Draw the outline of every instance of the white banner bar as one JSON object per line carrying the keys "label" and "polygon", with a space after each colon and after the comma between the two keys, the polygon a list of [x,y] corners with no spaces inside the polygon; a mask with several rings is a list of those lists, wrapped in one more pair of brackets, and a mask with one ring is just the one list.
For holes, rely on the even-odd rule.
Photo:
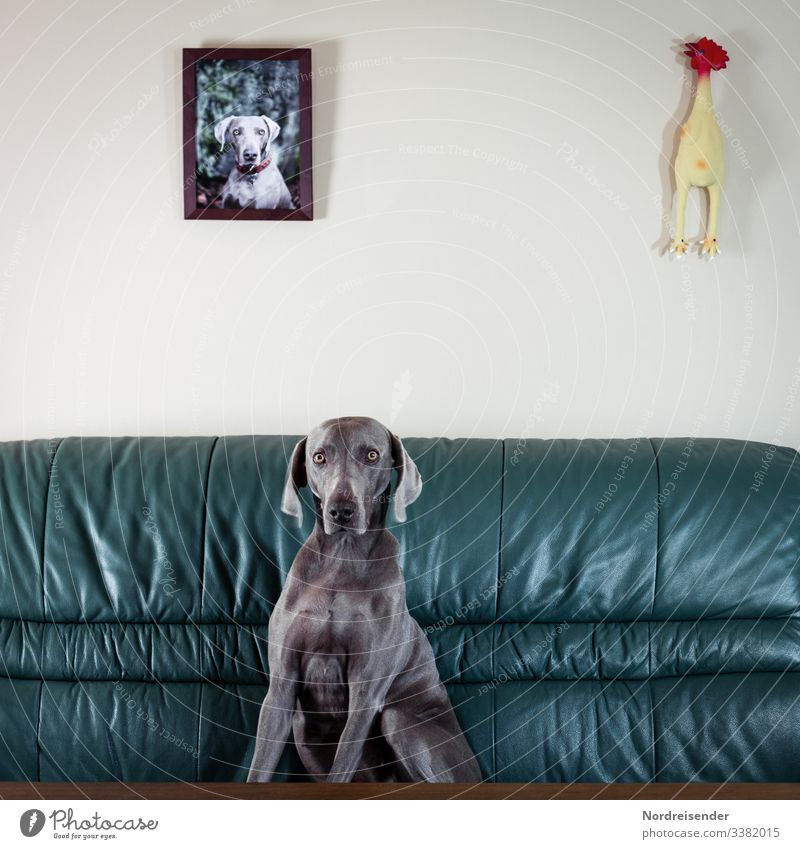
{"label": "white banner bar", "polygon": [[238,849],[242,847],[338,847],[380,849],[387,847],[433,846],[453,849],[539,847],[583,847],[594,849],[646,846],[724,847],[729,846],[800,847],[798,801],[617,801],[613,800],[561,801],[309,801],[287,800],[243,801],[0,801],[0,847],[78,844],[171,847],[178,849]]}

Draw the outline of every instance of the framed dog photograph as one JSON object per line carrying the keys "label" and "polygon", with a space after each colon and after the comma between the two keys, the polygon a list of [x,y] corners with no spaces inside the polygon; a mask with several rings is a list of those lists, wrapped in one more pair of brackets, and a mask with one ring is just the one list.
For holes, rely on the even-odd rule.
{"label": "framed dog photograph", "polygon": [[201,48],[183,50],[184,217],[214,219],[309,220],[313,219],[311,137],[311,49],[260,48],[254,49]]}

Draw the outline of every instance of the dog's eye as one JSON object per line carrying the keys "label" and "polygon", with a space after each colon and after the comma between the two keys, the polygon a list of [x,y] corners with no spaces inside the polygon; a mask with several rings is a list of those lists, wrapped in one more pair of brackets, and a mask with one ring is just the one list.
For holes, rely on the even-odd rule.
{"label": "dog's eye", "polygon": [[257,132],[259,135],[263,135],[265,134],[265,130],[261,129],[257,130]]}
{"label": "dog's eye", "polygon": [[376,462],[379,458],[379,453],[375,450],[368,451],[366,456],[368,462],[372,463]]}
{"label": "dog's eye", "polygon": [[326,460],[325,456],[323,452],[315,452],[312,457],[313,461],[316,465],[320,465],[324,464]]}
{"label": "dog's eye", "polygon": [[233,135],[237,135],[241,134],[241,129],[239,128],[237,128],[233,130]]}

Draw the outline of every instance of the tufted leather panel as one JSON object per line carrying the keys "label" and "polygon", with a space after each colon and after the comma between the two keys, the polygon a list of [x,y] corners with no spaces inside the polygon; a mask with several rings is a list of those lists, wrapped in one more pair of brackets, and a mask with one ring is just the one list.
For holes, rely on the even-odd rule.
{"label": "tufted leather panel", "polygon": [[[800,468],[794,450],[728,440],[454,440],[410,438],[404,441],[426,481],[422,496],[399,528],[409,608],[429,636],[442,675],[486,779],[504,781],[796,781],[800,779]],[[285,471],[296,437],[66,439],[0,443],[0,780],[244,780],[258,712],[267,684],[267,622],[293,558],[313,522],[310,508],[300,530],[278,512]],[[290,745],[279,767],[283,779],[304,780],[303,769]]]}

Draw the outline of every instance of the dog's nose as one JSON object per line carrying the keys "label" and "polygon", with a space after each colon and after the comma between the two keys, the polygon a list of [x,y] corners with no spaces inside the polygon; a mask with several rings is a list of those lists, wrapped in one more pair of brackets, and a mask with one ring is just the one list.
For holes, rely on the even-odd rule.
{"label": "dog's nose", "polygon": [[243,155],[243,159],[247,162],[254,162],[257,158],[258,155],[257,152],[245,152]]}
{"label": "dog's nose", "polygon": [[350,522],[354,514],[354,505],[350,502],[340,501],[329,504],[328,512],[330,517],[338,524],[345,524]]}

